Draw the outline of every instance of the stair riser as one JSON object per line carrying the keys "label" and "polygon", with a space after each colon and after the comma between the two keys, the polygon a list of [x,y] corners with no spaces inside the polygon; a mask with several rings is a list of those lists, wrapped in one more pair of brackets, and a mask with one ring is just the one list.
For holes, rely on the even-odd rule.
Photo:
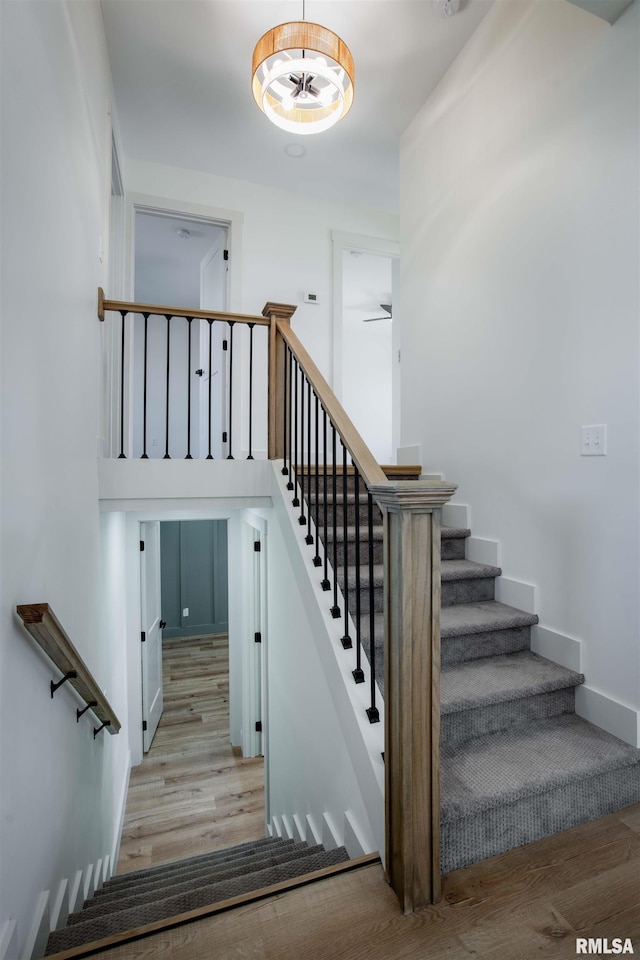
{"label": "stair riser", "polygon": [[[461,603],[470,603],[481,602],[494,599],[495,581],[492,577],[488,579],[475,579],[455,581],[443,581],[441,585],[441,605],[446,606]],[[374,585],[374,612],[383,612],[383,590],[381,585]],[[361,585],[361,607],[364,612],[369,610],[369,587],[367,579]],[[349,595],[349,612],[355,612],[355,586],[350,584]],[[342,576],[339,575],[338,584],[342,586]]]}
{"label": "stair riser", "polygon": [[441,559],[444,560],[465,559],[465,546],[466,542],[465,538],[443,538],[441,541]]}
{"label": "stair riser", "polygon": [[493,656],[499,656],[529,649],[530,643],[530,627],[526,626],[477,634],[469,634],[450,638],[442,637],[441,644],[441,665],[457,663]]}
{"label": "stair riser", "polygon": [[[368,528],[368,510],[366,500],[361,500],[359,511],[360,523],[363,535]],[[340,498],[335,505],[336,527],[341,530],[343,523],[343,503]],[[347,525],[355,525],[356,507],[355,500],[347,503]],[[333,501],[329,500],[327,504],[327,528],[332,528],[333,524],[334,508]],[[379,526],[382,522],[382,513],[374,502],[373,515],[373,524]],[[318,528],[323,531],[324,517],[324,505],[321,498],[319,505],[318,518]],[[312,496],[311,505],[311,511],[312,521],[316,521],[315,500]],[[308,508],[305,503],[305,517]]]}
{"label": "stair riser", "polygon": [[[373,547],[373,560],[374,564],[382,564],[384,560],[384,553],[382,539],[374,540]],[[366,569],[369,562],[369,549],[368,540],[361,540],[360,545],[360,563],[361,569]],[[347,565],[356,565],[356,546],[355,542],[351,541],[347,543]],[[344,565],[344,547],[342,539],[338,539],[337,549],[338,553],[338,562],[340,566]],[[333,562],[333,547],[332,538],[330,535],[329,540],[329,560]]]}
{"label": "stair riser", "polygon": [[468,740],[507,729],[516,725],[529,723],[567,713],[573,713],[575,708],[575,691],[573,687],[521,698],[514,700],[446,714],[441,717],[441,750],[451,750]]}
{"label": "stair riser", "polygon": [[[293,846],[295,841],[270,838],[265,838],[252,844],[240,845],[236,854],[227,849],[193,858],[189,858],[188,863],[195,869],[212,866],[217,864],[237,862],[248,856],[253,856],[262,848],[268,846],[275,850],[274,844]],[[95,893],[94,897],[99,897],[110,891],[127,887],[133,887],[138,882],[145,882],[155,876],[169,876],[174,873],[181,873],[185,868],[185,861],[179,861],[157,867],[134,871],[112,877]]]}
{"label": "stair riser", "polygon": [[163,881],[155,881],[148,884],[141,884],[133,890],[124,894],[120,891],[100,899],[87,901],[83,910],[69,916],[68,924],[71,925],[108,914],[121,908],[123,897],[127,900],[126,909],[145,904],[150,900],[186,893],[204,886],[243,876],[280,865],[292,863],[297,859],[302,859],[310,855],[310,849],[302,847],[298,850],[288,851],[278,856],[272,856],[261,859],[257,857],[245,863],[236,862],[224,868],[184,875],[174,876]]}
{"label": "stair riser", "polygon": [[442,823],[441,833],[442,871],[447,873],[467,865],[612,813],[626,806],[640,801],[640,781],[637,764],[577,782],[568,784],[516,802],[485,811],[478,815]]}

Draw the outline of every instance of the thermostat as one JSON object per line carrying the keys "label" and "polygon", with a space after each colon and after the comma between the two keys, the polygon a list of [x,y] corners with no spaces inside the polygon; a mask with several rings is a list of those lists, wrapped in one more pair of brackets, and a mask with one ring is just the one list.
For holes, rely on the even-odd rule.
{"label": "thermostat", "polygon": [[319,302],[319,296],[315,293],[304,293],[303,298],[305,303],[311,303],[315,304]]}

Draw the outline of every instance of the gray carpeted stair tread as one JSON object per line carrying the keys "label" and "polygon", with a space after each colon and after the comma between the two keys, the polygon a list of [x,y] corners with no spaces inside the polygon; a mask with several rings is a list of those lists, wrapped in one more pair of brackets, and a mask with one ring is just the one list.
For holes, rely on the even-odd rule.
{"label": "gray carpeted stair tread", "polygon": [[464,559],[442,561],[441,568],[441,578],[443,582],[476,579],[496,578],[502,575],[501,568]]}
{"label": "gray carpeted stair tread", "polygon": [[441,709],[443,715],[465,709],[492,704],[560,689],[564,687],[574,687],[584,682],[584,676],[527,651],[502,656],[496,656],[443,666],[441,677]]}
{"label": "gray carpeted stair tread", "polygon": [[150,899],[159,899],[180,894],[225,880],[257,872],[321,852],[323,848],[319,846],[310,847],[306,844],[299,844],[290,849],[268,852],[258,856],[219,864],[208,870],[197,871],[192,875],[182,873],[165,880],[160,880],[125,892],[119,891],[110,896],[86,901],[83,910],[69,916],[68,923],[73,924],[112,912],[115,909],[129,908],[143,904]]}
{"label": "gray carpeted stair tread", "polygon": [[532,625],[538,623],[537,616],[500,603],[496,601],[483,602],[455,605],[443,608],[441,614],[441,635],[442,639],[480,633],[487,633],[492,631]]}
{"label": "gray carpeted stair tread", "polygon": [[449,750],[445,747],[442,752],[441,810],[443,823],[474,816],[485,811],[526,799],[569,783],[582,781],[625,767],[635,766],[640,781],[640,752],[574,714],[566,714],[545,721],[512,727],[508,730],[470,740]]}
{"label": "gray carpeted stair tread", "polygon": [[342,847],[331,851],[324,851],[254,873],[201,887],[190,892],[155,900],[149,903],[76,924],[52,933],[48,940],[46,954],[58,952],[155,921],[167,918],[194,909],[247,893],[330,866],[336,865],[349,859],[346,849]]}
{"label": "gray carpeted stair tread", "polygon": [[442,524],[441,527],[441,539],[465,539],[471,536],[471,532],[470,529],[466,528],[450,526]]}
{"label": "gray carpeted stair tread", "polygon": [[255,841],[251,841],[232,847],[197,855],[178,861],[174,861],[117,875],[111,878],[96,894],[97,897],[106,890],[133,885],[140,880],[144,881],[149,878],[162,875],[168,875],[173,872],[183,872],[190,869],[227,860],[230,861],[237,858],[242,858],[265,846],[283,845],[292,846],[295,841],[278,838],[266,837]]}

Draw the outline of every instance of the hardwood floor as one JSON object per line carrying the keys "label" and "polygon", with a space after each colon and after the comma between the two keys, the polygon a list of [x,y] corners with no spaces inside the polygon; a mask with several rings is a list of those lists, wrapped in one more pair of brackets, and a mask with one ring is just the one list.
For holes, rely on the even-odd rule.
{"label": "hardwood floor", "polygon": [[123,873],[219,849],[265,836],[263,758],[245,759],[235,756],[229,741],[229,713],[228,638],[224,636],[164,640],[163,654],[164,711],[150,750],[140,765],[132,769],[117,874]]}
{"label": "hardwood floor", "polygon": [[159,956],[173,960],[302,960],[530,960],[544,958],[567,960],[576,956],[576,937],[609,938],[631,938],[635,954],[640,953],[640,804],[616,814],[455,872],[445,878],[442,902],[405,917],[400,913],[396,897],[385,883],[380,866],[368,867],[102,952],[103,960],[150,960]]}

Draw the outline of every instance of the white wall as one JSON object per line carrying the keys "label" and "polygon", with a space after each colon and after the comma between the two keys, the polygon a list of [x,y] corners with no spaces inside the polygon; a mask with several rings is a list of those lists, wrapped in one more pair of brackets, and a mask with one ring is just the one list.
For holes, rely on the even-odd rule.
{"label": "white wall", "polygon": [[[541,623],[583,641],[586,684],[635,709],[640,702],[638,664],[638,440],[638,333],[639,5],[635,2],[613,27],[573,6],[559,2],[510,3],[499,0],[402,138],[403,443],[422,443],[426,470],[440,471],[459,484],[458,500],[471,505],[473,534],[501,541],[504,574],[539,586]],[[608,423],[609,447],[607,458],[580,458],[580,425]]]}
{"label": "white wall", "polygon": [[[127,164],[127,189],[135,193],[240,212],[244,215],[242,250],[232,249],[232,258],[241,257],[242,281],[242,301],[231,308],[243,313],[260,314],[266,301],[296,304],[298,308],[291,324],[327,379],[331,382],[332,328],[331,230],[341,230],[397,240],[398,218],[387,214],[339,204],[326,204],[312,198],[243,181],[224,178],[200,172],[130,159]],[[313,305],[303,304],[304,292],[316,292],[320,303]]]}
{"label": "white wall", "polygon": [[[2,812],[0,822],[0,927],[7,918],[16,918],[20,950],[41,889],[56,892],[59,881],[112,852],[117,815],[115,805],[126,767],[126,737],[103,733],[94,741],[91,713],[76,724],[76,697],[66,688],[50,698],[49,681],[55,675],[15,617],[15,604],[48,601],[118,712],[122,704],[118,667],[122,648],[117,635],[118,609],[104,618],[101,564],[109,593],[117,592],[117,573],[109,563],[109,546],[101,550],[96,461],[100,375],[96,290],[103,277],[97,254],[108,202],[110,143],[106,129],[110,79],[99,4],[33,3],[0,3],[2,46],[2,492],[0,678],[0,756]],[[118,529],[108,529],[107,539],[118,540]]]}

